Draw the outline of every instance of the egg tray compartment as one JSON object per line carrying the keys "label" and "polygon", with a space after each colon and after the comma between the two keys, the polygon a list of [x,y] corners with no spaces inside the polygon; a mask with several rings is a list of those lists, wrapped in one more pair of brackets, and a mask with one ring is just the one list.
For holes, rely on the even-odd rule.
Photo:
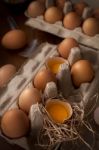
{"label": "egg tray compartment", "polygon": [[[17,75],[10,81],[8,85],[0,94],[0,118],[3,114],[3,113],[12,108],[18,107],[17,105],[17,101],[20,94],[26,86],[27,87],[30,83],[31,85],[31,81],[37,72],[43,67],[45,62],[47,58],[58,54],[56,50],[57,49],[57,45],[53,45],[48,43],[42,43],[37,49],[38,55],[33,56],[32,58],[28,60],[26,64],[25,64]],[[99,51],[96,51],[90,48],[84,46],[80,46],[81,52],[83,59],[87,59],[91,61],[93,64],[96,71],[95,77],[92,83],[87,83],[83,84],[83,95],[84,95],[83,99],[88,105],[90,105],[93,94],[94,95],[97,93],[99,93],[99,71],[99,65],[98,67],[99,61]],[[35,148],[32,140],[31,137],[24,137],[17,139],[9,139],[6,137],[1,133],[0,136],[6,139],[7,141],[8,142],[12,144],[16,144],[27,150],[34,149],[38,149],[40,150],[40,148],[36,147]],[[88,108],[89,107],[91,106],[88,106],[86,110],[90,110]],[[99,143],[99,138],[97,140]],[[90,139],[89,136],[88,138]],[[89,99],[89,103],[88,101]],[[96,148],[95,150],[97,150]],[[83,150],[83,147],[82,148]],[[99,147],[98,148],[99,150]]]}

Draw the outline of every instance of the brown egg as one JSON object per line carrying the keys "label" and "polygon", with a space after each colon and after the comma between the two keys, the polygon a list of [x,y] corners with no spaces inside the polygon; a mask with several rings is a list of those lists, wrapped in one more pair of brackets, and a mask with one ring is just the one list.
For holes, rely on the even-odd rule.
{"label": "brown egg", "polygon": [[62,20],[63,15],[61,10],[58,8],[54,6],[53,7],[49,7],[45,12],[44,17],[45,21],[50,23],[53,24],[58,21]]}
{"label": "brown egg", "polygon": [[88,6],[88,4],[82,1],[82,2],[75,3],[74,5],[74,9],[77,14],[81,16],[83,12],[84,8]]}
{"label": "brown egg", "polygon": [[99,8],[96,8],[93,13],[93,14],[95,18],[99,19]]}
{"label": "brown egg", "polygon": [[55,82],[56,82],[56,79],[54,74],[48,69],[43,69],[39,71],[36,75],[33,80],[33,83],[36,88],[40,90],[44,90],[47,83],[52,81]]}
{"label": "brown egg", "polygon": [[82,26],[82,29],[85,34],[89,36],[93,36],[97,34],[99,34],[99,20],[98,20],[95,18],[89,18],[85,20]]}
{"label": "brown egg", "polygon": [[20,94],[18,104],[20,109],[21,109],[27,113],[29,113],[30,109],[30,107],[34,104],[41,102],[41,95],[38,89],[31,87],[29,88],[27,88]]}
{"label": "brown egg", "polygon": [[1,42],[4,47],[8,49],[12,49],[10,50],[15,49],[19,49],[23,47],[27,44],[27,37],[24,31],[17,29],[13,29],[15,30],[12,30],[6,33],[3,37]]}
{"label": "brown egg", "polygon": [[42,15],[43,15],[43,14],[45,10],[45,5],[42,3],[38,1],[34,1],[30,3],[27,9],[27,12],[30,17],[36,17]]}
{"label": "brown egg", "polygon": [[56,0],[56,6],[59,8],[63,9],[64,5],[66,1],[67,0]]}
{"label": "brown egg", "polygon": [[2,66],[0,69],[0,87],[2,87],[6,85],[16,72],[16,67],[15,66],[11,64],[9,64]]}
{"label": "brown egg", "polygon": [[92,64],[87,60],[80,60],[78,61],[72,65],[71,72],[72,79],[75,86],[78,87],[82,84],[80,83],[91,82],[94,76],[94,70]]}
{"label": "brown egg", "polygon": [[68,58],[71,48],[75,47],[79,47],[79,45],[77,41],[73,38],[67,38],[63,40],[58,46],[58,51],[61,56],[66,59]]}
{"label": "brown egg", "polygon": [[1,120],[1,129],[4,135],[5,135],[10,138],[18,138],[23,136],[27,134],[29,130],[29,120],[27,116],[22,110],[17,109],[14,109],[7,111],[3,116]]}
{"label": "brown egg", "polygon": [[81,24],[81,19],[79,15],[75,12],[71,12],[69,13],[64,16],[63,23],[64,27],[71,30],[75,29],[75,28],[80,26]]}

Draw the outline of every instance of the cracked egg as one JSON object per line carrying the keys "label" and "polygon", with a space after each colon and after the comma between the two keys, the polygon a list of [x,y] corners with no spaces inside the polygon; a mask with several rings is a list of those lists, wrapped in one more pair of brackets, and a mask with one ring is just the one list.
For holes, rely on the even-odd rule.
{"label": "cracked egg", "polygon": [[73,113],[73,111],[71,105],[67,102],[62,101],[58,99],[49,99],[47,102],[45,107],[51,119],[56,123],[61,123],[61,124],[65,122],[66,120],[70,119]]}
{"label": "cracked egg", "polygon": [[68,62],[63,58],[61,57],[51,57],[49,58],[48,58],[46,62],[46,66],[52,73],[57,74],[59,70],[61,64],[66,63]]}

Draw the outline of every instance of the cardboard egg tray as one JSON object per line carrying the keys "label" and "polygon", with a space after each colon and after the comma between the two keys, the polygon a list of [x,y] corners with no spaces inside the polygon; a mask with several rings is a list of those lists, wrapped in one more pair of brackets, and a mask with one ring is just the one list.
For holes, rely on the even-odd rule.
{"label": "cardboard egg tray", "polygon": [[[58,54],[57,49],[57,45],[53,45],[48,43],[42,43],[37,49],[36,53],[34,54],[32,58],[28,59],[28,60],[22,67],[13,79],[9,82],[7,86],[0,91],[0,117],[8,110],[15,107],[19,107],[17,105],[18,98],[23,89],[28,86],[31,82],[36,73],[43,67],[45,62],[47,58]],[[93,50],[95,49],[90,48],[80,45],[81,53],[81,55],[83,59],[87,59],[91,61],[95,70],[95,76],[94,80],[90,83],[85,83],[80,87],[82,91],[83,95],[83,100],[84,100],[86,104],[90,105],[91,104],[92,106],[92,97],[97,93],[99,93],[99,55],[99,51]],[[31,138],[32,137],[24,137],[17,139],[10,139],[6,137],[1,133],[0,132],[0,136],[1,136],[6,139],[9,143],[14,144],[16,144],[27,150],[40,150],[40,148],[34,146],[33,142]],[[89,110],[88,107],[90,108],[90,107],[86,105],[87,110]],[[99,150],[99,146],[98,148],[95,148],[95,150]],[[96,142],[96,143],[99,141],[99,137]],[[83,150],[83,146],[81,149]]]}
{"label": "cardboard egg tray", "polygon": [[[28,59],[28,60],[20,69],[12,80],[8,83],[6,87],[2,88],[0,91],[0,116],[2,116],[2,115],[6,110],[10,108],[10,107],[13,103],[17,97],[24,88],[29,83],[33,77],[37,72],[43,65],[44,64],[46,59],[51,55],[53,55],[53,52],[56,52],[52,49],[55,49],[56,46],[54,45],[55,46],[48,44],[42,44],[42,45],[38,47],[35,53],[32,58]],[[6,108],[5,106],[6,104]]]}
{"label": "cardboard egg tray", "polygon": [[[35,52],[35,53],[31,59],[28,59],[28,60],[17,73],[7,85],[7,86],[1,89],[0,92],[0,117],[8,110],[12,108],[16,108],[17,107],[17,103],[18,97],[21,92],[31,81],[33,77],[39,70],[44,64],[46,59],[54,53],[57,53],[54,50],[56,46],[57,45],[43,44],[40,46],[39,46]],[[1,132],[1,136],[5,138],[10,143],[17,144],[22,147],[26,149],[29,149],[29,147],[27,143],[27,139],[28,138],[24,137],[20,139],[15,140],[11,140],[2,135],[2,133]]]}
{"label": "cardboard egg tray", "polygon": [[[82,31],[81,27],[78,27],[73,30],[71,30],[64,28],[62,21],[59,21],[53,24],[51,24],[45,21],[43,16],[39,16],[35,18],[29,17],[26,11],[25,14],[28,18],[27,22],[26,20],[26,25],[27,25],[33,28],[37,28],[38,29],[52,34],[62,38],[71,37],[75,38],[79,43],[85,45],[89,47],[91,47],[95,49],[99,49],[99,34],[95,34],[97,35],[90,37],[92,36],[85,35]],[[95,7],[99,5],[99,1],[91,1],[87,0],[89,1],[85,1],[90,4],[91,3],[92,3],[92,7]],[[73,2],[77,2],[77,0],[76,1],[74,0]]]}

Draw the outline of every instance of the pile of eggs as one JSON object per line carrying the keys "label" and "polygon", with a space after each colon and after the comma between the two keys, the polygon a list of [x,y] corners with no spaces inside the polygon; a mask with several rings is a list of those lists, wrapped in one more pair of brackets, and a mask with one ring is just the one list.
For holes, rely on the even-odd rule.
{"label": "pile of eggs", "polygon": [[38,0],[30,3],[27,9],[27,12],[28,16],[32,17],[36,17],[42,15],[43,15],[43,19],[47,22],[51,24],[53,24],[58,21],[62,21],[64,28],[72,30],[78,27],[81,27],[83,33],[84,33],[89,36],[96,36],[94,35],[99,34],[99,8],[98,8],[94,10],[90,7],[89,7],[87,3],[83,2],[78,2],[80,3],[72,4],[70,1],[66,0],[68,1],[63,0],[49,1],[46,0],[41,2],[42,1]]}
{"label": "pile of eggs", "polygon": [[[57,47],[58,56],[49,57],[45,62],[45,65],[39,70],[33,78],[31,84],[22,91],[18,98],[17,103],[18,108],[14,108],[10,110],[6,111],[2,117],[1,122],[1,130],[3,134],[10,138],[18,138],[24,136],[28,134],[30,130],[30,123],[29,114],[31,106],[38,103],[43,105],[47,111],[51,120],[55,123],[61,124],[72,117],[73,111],[71,104],[67,101],[68,97],[67,98],[65,97],[62,101],[59,97],[60,92],[62,92],[60,87],[59,86],[59,82],[57,76],[60,71],[61,65],[68,64],[72,81],[72,84],[75,89],[80,87],[81,84],[86,82],[90,82],[94,79],[95,73],[93,66],[90,61],[82,59],[78,60],[73,64],[71,65],[67,62],[67,58],[68,58],[72,48],[78,47],[79,49],[79,45],[75,39],[71,38],[65,38]],[[68,80],[64,75],[64,79]]]}

